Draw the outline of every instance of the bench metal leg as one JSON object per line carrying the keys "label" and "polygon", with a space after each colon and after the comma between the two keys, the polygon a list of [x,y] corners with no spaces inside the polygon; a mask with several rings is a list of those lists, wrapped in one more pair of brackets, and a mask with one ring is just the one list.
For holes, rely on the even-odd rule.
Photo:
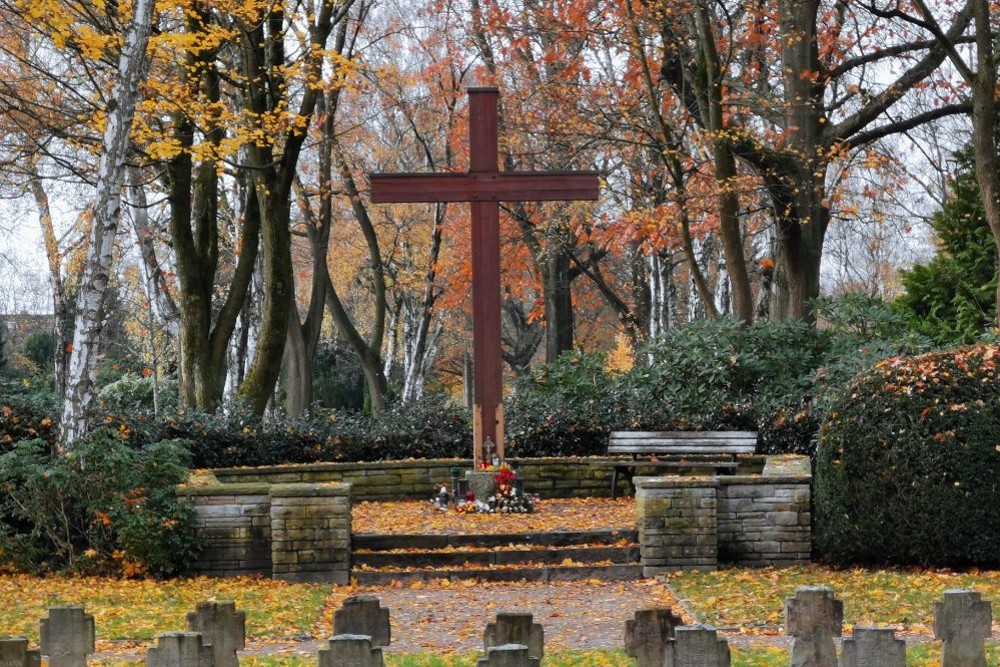
{"label": "bench metal leg", "polygon": [[611,485],[612,499],[617,499],[617,485],[619,469],[616,465],[613,469]]}

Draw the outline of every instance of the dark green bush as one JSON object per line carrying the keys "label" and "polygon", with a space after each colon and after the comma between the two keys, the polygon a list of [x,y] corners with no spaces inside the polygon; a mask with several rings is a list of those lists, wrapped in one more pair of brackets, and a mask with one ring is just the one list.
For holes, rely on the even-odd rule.
{"label": "dark green bush", "polygon": [[38,400],[28,396],[0,395],[0,454],[11,450],[19,441],[38,438],[44,439],[49,446],[53,445],[57,437],[57,428],[54,422],[55,406],[43,400]]}
{"label": "dark green bush", "polygon": [[829,406],[821,430],[816,466],[816,545],[824,558],[839,563],[913,564],[943,566],[1000,566],[1000,398],[999,347],[983,345],[974,347],[885,360],[857,376]]}
{"label": "dark green bush", "polygon": [[62,570],[87,573],[171,575],[188,571],[197,554],[193,508],[176,498],[175,487],[185,478],[189,455],[182,441],[161,442],[139,450],[131,448],[109,430],[100,430],[78,443],[67,454],[51,455],[49,443],[38,439],[20,441],[13,450],[0,457],[0,549],[0,561],[28,571]]}
{"label": "dark green bush", "polygon": [[521,380],[508,404],[505,420],[505,455],[517,457],[560,456],[582,456],[606,453],[608,430],[617,404],[616,381],[604,372],[605,356],[599,353],[568,352],[554,362],[540,367],[527,378]]}

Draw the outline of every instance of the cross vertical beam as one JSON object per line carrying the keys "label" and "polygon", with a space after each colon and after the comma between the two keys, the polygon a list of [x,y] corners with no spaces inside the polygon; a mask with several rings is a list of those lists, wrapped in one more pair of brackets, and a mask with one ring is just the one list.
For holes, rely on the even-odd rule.
{"label": "cross vertical beam", "polygon": [[[499,204],[495,201],[478,201],[472,203],[472,274],[474,389],[473,424],[474,458],[477,469],[481,463],[491,464],[484,446],[488,440],[494,443],[497,458],[503,459],[503,412],[502,399],[500,269]],[[496,173],[498,169],[498,92],[496,88],[472,88],[468,90],[470,109],[469,129],[470,147],[470,174],[483,173]]]}

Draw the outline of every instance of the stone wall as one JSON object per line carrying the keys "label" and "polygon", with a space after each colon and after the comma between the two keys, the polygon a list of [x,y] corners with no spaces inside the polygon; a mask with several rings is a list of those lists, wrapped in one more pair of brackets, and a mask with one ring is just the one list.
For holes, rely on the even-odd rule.
{"label": "stone wall", "polygon": [[[450,485],[450,470],[457,467],[463,472],[472,468],[472,460],[453,459],[449,460],[419,460],[366,463],[327,463],[249,468],[218,469],[213,472],[221,483],[266,483],[341,482],[351,484],[353,501],[378,500],[426,499],[432,497],[434,488],[444,484]],[[565,497],[610,497],[612,467],[593,464],[609,459],[578,457],[554,458],[508,459],[525,481],[525,491],[539,494],[542,498]],[[764,457],[741,458],[741,463],[760,470]]]}
{"label": "stone wall", "polygon": [[264,483],[219,484],[212,476],[200,476],[191,484],[178,489],[178,495],[190,499],[198,516],[197,527],[203,550],[195,569],[200,573],[221,576],[257,574],[293,581],[328,581],[347,584],[349,576],[351,515],[350,510],[350,485],[337,483],[268,484]]}
{"label": "stone wall", "polygon": [[808,561],[811,555],[810,464],[808,457],[769,457],[761,475],[723,475],[708,477],[636,477],[641,559],[646,577],[678,569],[714,569],[719,562],[747,566],[786,565]]}

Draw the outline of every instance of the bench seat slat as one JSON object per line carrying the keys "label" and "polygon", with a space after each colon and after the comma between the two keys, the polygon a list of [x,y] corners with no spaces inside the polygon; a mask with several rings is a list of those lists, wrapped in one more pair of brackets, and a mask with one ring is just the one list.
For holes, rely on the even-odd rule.
{"label": "bench seat slat", "polygon": [[607,454],[651,455],[715,454],[751,454],[756,452],[756,443],[706,443],[695,447],[688,445],[673,445],[669,444],[637,446],[633,445],[609,445]]}
{"label": "bench seat slat", "polygon": [[611,431],[610,440],[625,440],[655,438],[660,439],[666,438],[678,440],[688,440],[695,441],[707,439],[750,439],[757,440],[757,431],[635,431]]}

